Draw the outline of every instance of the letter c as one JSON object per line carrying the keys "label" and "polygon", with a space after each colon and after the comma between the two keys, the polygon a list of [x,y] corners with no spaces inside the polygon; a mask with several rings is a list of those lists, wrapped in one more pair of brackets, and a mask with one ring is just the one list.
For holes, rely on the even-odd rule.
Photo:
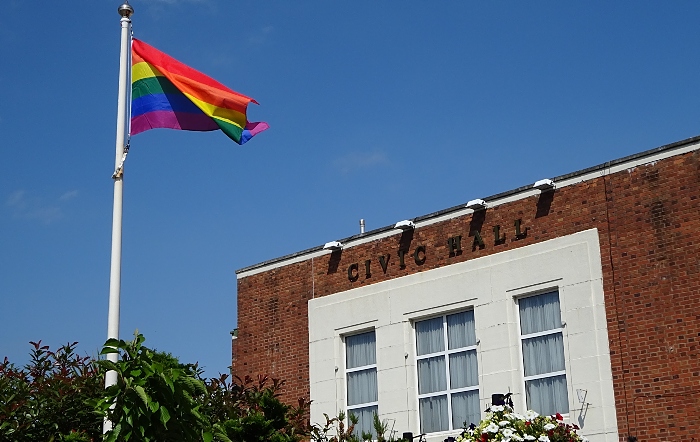
{"label": "letter c", "polygon": [[349,265],[347,273],[349,281],[354,282],[359,278],[359,267],[357,263],[356,263]]}
{"label": "letter c", "polygon": [[[425,246],[421,245],[416,248],[414,252],[414,260],[417,265],[422,265],[425,263],[426,259],[426,250]],[[420,254],[422,254],[422,257],[420,257]]]}

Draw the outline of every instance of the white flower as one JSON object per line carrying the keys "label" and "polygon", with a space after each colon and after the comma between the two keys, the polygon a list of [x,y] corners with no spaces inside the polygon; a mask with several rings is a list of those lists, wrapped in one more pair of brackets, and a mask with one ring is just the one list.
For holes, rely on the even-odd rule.
{"label": "white flower", "polygon": [[550,442],[550,440],[548,436],[546,435],[541,435],[538,439],[538,441],[543,442]]}
{"label": "white flower", "polygon": [[509,416],[511,417],[518,420],[525,420],[525,417],[523,415],[514,412]]}
{"label": "white flower", "polygon": [[501,430],[501,431],[504,437],[508,438],[512,437],[514,433],[512,429],[510,428],[505,428]]}
{"label": "white flower", "polygon": [[491,422],[485,429],[486,432],[495,433],[499,432],[499,428],[495,423]]}
{"label": "white flower", "polygon": [[504,406],[498,405],[493,405],[495,406],[491,406],[491,411],[494,412],[499,412],[504,411]]}
{"label": "white flower", "polygon": [[544,427],[543,426],[544,430],[548,431],[553,429],[556,428],[557,425],[551,423],[547,423]]}
{"label": "white flower", "polygon": [[538,413],[532,410],[527,410],[524,417],[528,420],[532,420],[538,417],[539,415]]}
{"label": "white flower", "polygon": [[537,439],[533,436],[529,435],[525,435],[524,438],[525,440],[532,441],[536,440]]}
{"label": "white flower", "polygon": [[499,424],[502,428],[503,427],[507,426],[511,423],[509,421],[503,420],[505,421],[500,421]]}

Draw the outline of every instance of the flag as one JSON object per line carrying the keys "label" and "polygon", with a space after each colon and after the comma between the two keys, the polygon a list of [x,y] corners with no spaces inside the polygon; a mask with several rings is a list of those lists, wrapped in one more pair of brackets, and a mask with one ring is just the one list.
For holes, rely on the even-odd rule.
{"label": "flag", "polygon": [[246,114],[247,107],[250,102],[258,104],[255,100],[232,90],[222,84],[139,40],[133,38],[132,47],[132,97],[131,130],[132,135],[154,128],[166,128],[195,131],[205,131],[222,130],[226,135],[239,144],[243,144],[255,135],[267,129],[269,125],[264,122],[248,122]]}

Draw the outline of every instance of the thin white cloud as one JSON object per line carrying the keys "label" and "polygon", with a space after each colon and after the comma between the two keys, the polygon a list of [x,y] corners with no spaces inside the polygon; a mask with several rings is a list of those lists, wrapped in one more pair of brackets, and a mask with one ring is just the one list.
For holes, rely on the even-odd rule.
{"label": "thin white cloud", "polygon": [[232,55],[229,53],[224,52],[224,53],[214,55],[210,57],[209,62],[212,66],[235,66],[240,64],[240,57]]}
{"label": "thin white cloud", "polygon": [[42,198],[30,196],[25,190],[16,190],[10,194],[6,200],[6,205],[10,210],[15,218],[27,220],[39,221],[44,224],[50,224],[64,218],[65,215],[63,209],[62,204],[78,196],[78,190],[73,190],[65,192],[58,198],[54,201],[46,202]]}
{"label": "thin white cloud", "polygon": [[23,190],[18,190],[9,195],[6,204],[10,207],[21,208],[26,205],[25,198],[26,192]]}
{"label": "thin white cloud", "polygon": [[78,193],[78,190],[70,190],[72,191],[68,191],[61,195],[59,198],[60,201],[67,201],[76,197],[77,197]]}
{"label": "thin white cloud", "polygon": [[274,27],[269,25],[263,27],[259,29],[248,37],[248,42],[250,46],[261,46],[266,43],[269,37],[274,31]]}
{"label": "thin white cloud", "polygon": [[332,163],[339,169],[342,174],[347,174],[359,170],[372,168],[384,164],[388,164],[388,158],[384,152],[352,152],[336,160]]}

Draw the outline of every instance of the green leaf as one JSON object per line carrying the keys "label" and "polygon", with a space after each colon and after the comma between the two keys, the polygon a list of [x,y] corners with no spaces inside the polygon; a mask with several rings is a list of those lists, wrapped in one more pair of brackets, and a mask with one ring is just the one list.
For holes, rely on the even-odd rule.
{"label": "green leaf", "polygon": [[151,401],[148,405],[151,411],[151,412],[155,413],[158,410],[160,406],[158,402],[156,401]]}
{"label": "green leaf", "polygon": [[173,382],[171,378],[170,380],[170,377],[166,376],[162,373],[160,373],[160,376],[162,380],[166,383],[172,392],[176,391],[175,390],[175,387]]}
{"label": "green leaf", "polygon": [[118,424],[114,426],[112,430],[107,433],[104,442],[116,442],[121,432],[121,424]]}
{"label": "green leaf", "polygon": [[100,361],[96,361],[97,365],[107,370],[111,370],[119,372],[119,366],[113,362],[112,361],[104,360],[98,360]]}
{"label": "green leaf", "polygon": [[138,385],[134,387],[134,389],[137,393],[143,402],[145,406],[150,406],[149,404],[151,401],[147,394],[142,386]]}
{"label": "green leaf", "polygon": [[107,347],[118,347],[125,341],[121,341],[115,338],[110,338],[105,342],[104,346]]}
{"label": "green leaf", "polygon": [[218,441],[225,442],[233,442],[227,435],[225,431],[220,424],[219,425],[218,423],[214,425],[214,430],[216,434],[216,438]]}
{"label": "green leaf", "polygon": [[116,348],[110,347],[106,347],[101,350],[100,355],[111,354],[115,353],[119,353],[120,350]]}
{"label": "green leaf", "polygon": [[162,406],[160,408],[160,419],[164,426],[167,428],[167,423],[170,419],[170,415],[166,407]]}
{"label": "green leaf", "polygon": [[202,435],[203,442],[212,442],[213,440],[213,435],[209,432],[204,432]]}

